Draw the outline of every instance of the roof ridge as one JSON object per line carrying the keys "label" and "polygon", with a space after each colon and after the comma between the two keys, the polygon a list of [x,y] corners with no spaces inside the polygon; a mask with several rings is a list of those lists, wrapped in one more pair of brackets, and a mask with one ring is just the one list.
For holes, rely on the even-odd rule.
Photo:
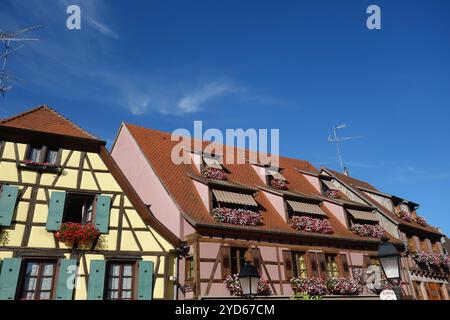
{"label": "roof ridge", "polygon": [[94,135],[88,131],[76,124],[68,118],[64,116],[63,115],[52,108],[49,106],[44,104],[39,106],[23,112],[14,116],[8,118],[0,119],[0,125],[2,124],[6,124],[11,121],[18,119],[43,109],[50,111],[58,117],[65,121],[74,128],[89,136],[91,138],[97,140],[101,140],[100,138]]}

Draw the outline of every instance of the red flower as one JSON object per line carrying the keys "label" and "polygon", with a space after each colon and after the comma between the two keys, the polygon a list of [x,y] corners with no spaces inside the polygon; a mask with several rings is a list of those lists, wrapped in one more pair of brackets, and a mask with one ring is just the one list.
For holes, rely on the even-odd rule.
{"label": "red flower", "polygon": [[59,231],[55,235],[56,239],[61,242],[65,243],[67,245],[72,245],[76,243],[83,244],[87,243],[87,242],[95,240],[100,234],[100,233],[94,226],[90,224],[86,224],[76,223],[68,222],[70,223],[63,223]]}

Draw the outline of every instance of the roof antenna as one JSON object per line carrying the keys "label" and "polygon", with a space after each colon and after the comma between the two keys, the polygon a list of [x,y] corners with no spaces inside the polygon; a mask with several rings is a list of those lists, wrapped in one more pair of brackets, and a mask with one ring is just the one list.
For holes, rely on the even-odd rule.
{"label": "roof antenna", "polygon": [[343,157],[339,147],[339,142],[341,142],[354,139],[362,138],[362,136],[341,137],[337,137],[337,130],[341,129],[346,128],[346,124],[339,124],[341,125],[333,126],[333,137],[331,134],[328,138],[328,141],[336,144],[337,150],[338,155],[342,172],[347,176],[349,175],[349,171],[347,167],[345,166],[344,165]]}
{"label": "roof antenna", "polygon": [[[6,69],[6,65],[9,57],[12,53],[24,47],[23,41],[36,41],[39,39],[31,38],[22,38],[18,36],[26,32],[42,27],[43,26],[37,25],[18,30],[13,32],[3,32],[0,28],[0,41],[4,46],[4,51],[2,55],[0,52],[0,59],[2,59],[0,74],[0,94],[4,97],[6,92],[10,91],[12,87],[9,83],[11,80],[18,79],[10,74]],[[12,46],[12,43],[17,43],[17,46]]]}

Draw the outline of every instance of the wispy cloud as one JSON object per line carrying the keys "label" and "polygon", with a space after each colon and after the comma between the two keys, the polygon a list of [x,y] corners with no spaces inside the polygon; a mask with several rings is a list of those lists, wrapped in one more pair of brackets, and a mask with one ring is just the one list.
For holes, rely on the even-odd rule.
{"label": "wispy cloud", "polygon": [[105,36],[110,37],[116,39],[120,38],[119,37],[118,33],[117,33],[109,27],[106,25],[92,18],[91,17],[88,21],[95,29]]}
{"label": "wispy cloud", "polygon": [[396,168],[395,173],[391,178],[394,182],[409,183],[425,182],[438,181],[446,181],[446,180],[450,181],[450,171],[447,171],[444,169],[437,171],[435,170],[419,169],[412,165],[405,165],[407,166]]}
{"label": "wispy cloud", "polygon": [[189,113],[196,112],[200,110],[201,106],[208,102],[208,101],[217,97],[222,96],[235,90],[231,84],[223,81],[214,81],[198,89],[188,93],[181,98],[177,104],[179,112],[184,113]]}

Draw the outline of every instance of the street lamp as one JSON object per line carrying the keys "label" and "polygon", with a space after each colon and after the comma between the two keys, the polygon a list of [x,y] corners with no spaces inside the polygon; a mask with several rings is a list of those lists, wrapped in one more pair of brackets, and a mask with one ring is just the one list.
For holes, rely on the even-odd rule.
{"label": "street lamp", "polygon": [[394,286],[394,290],[397,296],[397,299],[401,300],[401,290],[400,259],[400,255],[395,246],[390,243],[384,240],[378,247],[378,258],[380,262],[382,268],[386,277]]}
{"label": "street lamp", "polygon": [[251,299],[257,295],[257,291],[260,278],[260,275],[256,267],[249,262],[246,262],[244,266],[242,266],[238,275],[242,291],[244,297]]}

